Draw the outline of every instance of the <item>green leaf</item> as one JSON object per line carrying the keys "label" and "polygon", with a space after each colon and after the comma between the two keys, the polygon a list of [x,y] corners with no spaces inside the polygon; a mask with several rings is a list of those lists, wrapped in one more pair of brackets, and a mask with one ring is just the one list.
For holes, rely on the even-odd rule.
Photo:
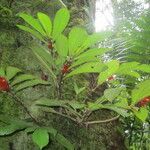
{"label": "green leaf", "polygon": [[86,63],[73,70],[73,71],[66,76],[67,77],[69,77],[77,74],[86,73],[97,73],[101,72],[104,66],[102,63],[98,62],[88,62],[90,63]]}
{"label": "green leaf", "polygon": [[9,66],[6,68],[6,74],[7,80],[9,80],[16,76],[17,74],[17,73],[21,72],[21,70],[17,68]]}
{"label": "green leaf", "polygon": [[57,39],[55,44],[56,46],[57,51],[60,56],[67,57],[68,53],[68,41],[67,37],[61,34]]}
{"label": "green leaf", "polygon": [[93,56],[89,57],[91,56],[87,57],[86,57],[79,59],[72,63],[71,68],[81,65],[85,63],[96,62],[100,61],[101,60],[97,57]]}
{"label": "green leaf", "polygon": [[0,68],[0,76],[5,76],[5,70],[2,68]]}
{"label": "green leaf", "polygon": [[72,29],[69,34],[69,55],[71,55],[71,56],[75,54],[73,53],[77,52],[75,51],[79,49],[88,36],[88,35],[85,29],[79,28],[80,27],[76,27],[72,28]]}
{"label": "green leaf", "polygon": [[56,77],[51,68],[51,65],[53,61],[51,56],[49,52],[42,47],[40,46],[36,47],[38,46],[35,46],[31,47],[31,48],[33,52],[39,60],[44,67],[49,71],[52,76],[56,78]]}
{"label": "green leaf", "polygon": [[52,127],[48,127],[46,128],[47,130],[50,134],[50,136],[51,134],[54,139],[57,134],[58,133],[57,130]]}
{"label": "green leaf", "polygon": [[91,49],[81,54],[77,57],[74,59],[81,59],[93,57],[100,56],[104,54],[106,52],[111,50],[113,49],[107,48],[93,48],[95,49]]}
{"label": "green leaf", "polygon": [[126,109],[121,108],[117,107],[114,105],[104,105],[104,108],[107,109],[114,111],[124,117],[128,117],[129,115]]}
{"label": "green leaf", "polygon": [[31,133],[35,131],[38,127],[34,126],[33,127],[29,127],[25,129],[26,134],[27,133]]}
{"label": "green leaf", "polygon": [[16,91],[19,91],[29,87],[32,87],[36,85],[41,85],[39,84],[44,85],[48,85],[49,83],[45,81],[39,79],[36,79],[32,80],[26,81],[22,83],[17,86],[14,87]]}
{"label": "green leaf", "polygon": [[106,99],[112,102],[114,100],[116,99],[114,98],[117,98],[121,92],[123,90],[120,88],[109,88],[111,89],[107,89],[104,91],[104,95]]}
{"label": "green leaf", "polygon": [[17,76],[11,83],[12,87],[13,86],[17,84],[28,80],[36,79],[36,77],[32,75],[24,74]]}
{"label": "green leaf", "polygon": [[55,138],[58,142],[59,143],[65,147],[66,149],[70,150],[74,150],[74,148],[73,144],[71,144],[69,140],[66,139],[63,135],[58,133],[56,137]]}
{"label": "green leaf", "polygon": [[12,125],[8,125],[4,127],[0,127],[0,136],[9,135],[17,131],[24,129],[26,127],[22,127],[11,124]]}
{"label": "green leaf", "polygon": [[127,75],[132,76],[138,78],[140,77],[140,74],[139,74],[133,70],[137,70],[136,69],[139,65],[139,63],[137,62],[128,62],[126,63],[121,64],[117,72],[117,74],[122,75]]}
{"label": "green leaf", "polygon": [[137,103],[139,101],[145,97],[150,96],[150,85],[149,87],[150,83],[150,80],[146,80],[138,84],[134,90],[132,90],[132,103],[133,105]]}
{"label": "green leaf", "polygon": [[111,35],[111,32],[102,32],[98,33],[95,33],[91,35],[89,35],[81,47],[77,52],[80,53],[84,51],[86,49],[94,45],[95,44],[104,40]]}
{"label": "green leaf", "polygon": [[32,15],[28,15],[24,13],[20,13],[19,16],[23,19],[31,26],[40,33],[44,36],[46,35],[46,34],[43,29],[39,21],[31,16]]}
{"label": "green leaf", "polygon": [[107,51],[111,49],[105,48],[98,48],[100,49],[94,48],[96,49],[91,49],[81,54],[77,57],[75,58],[75,62],[72,62],[74,63],[70,66],[73,67],[74,67],[81,64],[88,62],[97,61],[101,59],[99,57]]}
{"label": "green leaf", "polygon": [[74,84],[74,89],[76,93],[76,95],[78,95],[83,91],[85,90],[85,87],[79,88],[75,82]]}
{"label": "green leaf", "polygon": [[69,101],[68,104],[74,109],[83,109],[86,105],[77,101]]}
{"label": "green leaf", "polygon": [[56,14],[54,19],[53,30],[52,34],[53,40],[56,40],[58,37],[63,31],[67,25],[69,21],[70,17],[70,14],[68,10],[69,9],[63,8],[59,10]]}
{"label": "green leaf", "polygon": [[52,62],[52,57],[49,51],[47,50],[43,47],[39,45],[34,45],[36,46],[32,46],[31,48],[33,52],[37,55],[41,57],[41,59],[47,63],[48,63],[49,66],[51,66]]}
{"label": "green leaf", "polygon": [[65,107],[66,105],[65,106],[66,101],[62,100],[64,101],[61,100],[51,99],[44,98],[40,98],[42,99],[39,99],[36,101],[35,102],[36,105],[40,105],[52,107]]}
{"label": "green leaf", "polygon": [[143,72],[150,73],[150,65],[142,64],[138,66],[135,68],[137,71],[139,70]]}
{"label": "green leaf", "polygon": [[128,106],[128,100],[126,98],[122,98],[122,99],[115,103],[114,105],[118,107],[125,108],[129,107]]}
{"label": "green leaf", "polygon": [[107,80],[110,76],[116,73],[116,72],[119,68],[119,62],[117,60],[113,60],[107,63],[106,64],[107,68],[108,67],[105,71],[101,72],[98,78],[98,83],[101,84]]}
{"label": "green leaf", "polygon": [[45,41],[41,35],[41,34],[36,31],[31,29],[31,28],[21,25],[17,25],[17,27],[21,28],[20,29],[30,33],[35,37],[40,40],[44,42],[45,42]]}
{"label": "green leaf", "polygon": [[49,143],[49,135],[46,129],[42,128],[37,128],[39,129],[36,129],[32,135],[32,138],[34,142],[35,143],[39,146],[41,150]]}
{"label": "green leaf", "polygon": [[149,111],[144,107],[141,107],[138,111],[134,111],[135,116],[138,118],[143,122],[145,122],[146,118],[147,119]]}
{"label": "green leaf", "polygon": [[92,102],[88,102],[88,109],[92,110],[93,111],[100,110],[98,109],[103,109],[105,107],[103,105],[95,102],[94,103]]}
{"label": "green leaf", "polygon": [[38,19],[39,19],[41,24],[42,24],[43,27],[46,32],[46,33],[50,39],[51,37],[52,27],[52,23],[50,18],[48,18],[50,17],[45,14],[40,12],[38,14],[37,12]]}
{"label": "green leaf", "polygon": [[[30,126],[31,124],[27,122],[20,120],[18,120],[14,118],[12,119],[13,118],[8,118],[6,115],[6,121],[4,117],[4,122],[6,122],[8,124],[9,122],[9,125],[4,125],[6,126],[0,127],[0,136],[9,135],[17,131],[23,130],[24,129]],[[3,119],[1,120],[2,122],[3,120]]]}

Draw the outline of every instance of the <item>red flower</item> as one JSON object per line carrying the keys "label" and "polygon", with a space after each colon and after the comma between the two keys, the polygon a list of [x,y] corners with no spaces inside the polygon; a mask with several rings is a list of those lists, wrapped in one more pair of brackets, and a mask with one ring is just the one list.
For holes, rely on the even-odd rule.
{"label": "red flower", "polygon": [[0,91],[7,91],[7,93],[10,89],[8,81],[3,77],[0,77]]}
{"label": "red flower", "polygon": [[51,41],[49,42],[48,43],[48,47],[49,49],[53,49],[53,45]]}
{"label": "red flower", "polygon": [[107,80],[109,80],[107,81],[115,80],[115,75],[110,76]]}
{"label": "red flower", "polygon": [[139,101],[137,105],[140,107],[143,107],[149,104],[147,103],[150,103],[150,96],[149,96],[147,97],[146,97]]}
{"label": "red flower", "polygon": [[62,74],[64,74],[68,72],[69,70],[69,65],[68,64],[64,64],[62,70],[61,69]]}

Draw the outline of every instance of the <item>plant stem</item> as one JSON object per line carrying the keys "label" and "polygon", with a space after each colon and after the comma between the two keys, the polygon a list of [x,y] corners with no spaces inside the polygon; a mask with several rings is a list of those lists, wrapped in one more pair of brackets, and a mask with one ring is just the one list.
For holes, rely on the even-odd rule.
{"label": "plant stem", "polygon": [[33,121],[34,123],[40,126],[40,122],[38,121],[37,120],[30,112],[26,106],[25,106],[23,102],[22,104],[22,102],[18,96],[13,93],[13,92],[10,91],[8,92],[11,97],[19,104],[30,117]]}
{"label": "plant stem", "polygon": [[100,120],[94,121],[84,122],[84,123],[86,126],[94,124],[104,123],[111,122],[117,120],[120,116],[119,114],[118,116],[108,119],[104,120]]}
{"label": "plant stem", "polygon": [[66,8],[66,6],[62,0],[58,0],[64,8],[65,6]]}
{"label": "plant stem", "polygon": [[71,120],[75,122],[77,122],[77,120],[68,115],[63,114],[56,111],[52,111],[50,112],[61,116],[62,116]]}

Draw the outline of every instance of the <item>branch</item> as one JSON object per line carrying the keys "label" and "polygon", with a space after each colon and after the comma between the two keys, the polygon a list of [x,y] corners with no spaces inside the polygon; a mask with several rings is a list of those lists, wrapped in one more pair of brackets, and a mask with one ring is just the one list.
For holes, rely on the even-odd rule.
{"label": "branch", "polygon": [[64,8],[65,6],[66,8],[66,6],[62,0],[58,0]]}
{"label": "branch", "polygon": [[39,125],[42,124],[38,121],[37,120],[30,112],[27,107],[23,104],[19,97],[16,96],[13,92],[9,91],[8,94],[21,106],[24,110],[31,118],[35,124]]}
{"label": "branch", "polygon": [[84,123],[86,126],[94,124],[97,124],[111,122],[116,120],[121,116],[119,115],[110,119],[102,120],[93,121],[85,122]]}

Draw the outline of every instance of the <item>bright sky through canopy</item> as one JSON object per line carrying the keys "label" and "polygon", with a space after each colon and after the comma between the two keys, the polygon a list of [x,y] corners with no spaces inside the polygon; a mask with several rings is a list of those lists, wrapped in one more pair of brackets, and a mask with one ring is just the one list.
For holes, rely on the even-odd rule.
{"label": "bright sky through canopy", "polygon": [[[114,25],[113,12],[113,10],[111,0],[97,0],[96,3],[96,7],[95,22],[95,28],[96,32],[102,31],[110,28]],[[141,3],[141,7],[145,9],[149,9],[150,5],[149,7],[149,3],[145,3],[144,0],[134,0],[135,2],[140,3]],[[118,2],[120,1],[122,0],[118,0]]]}

